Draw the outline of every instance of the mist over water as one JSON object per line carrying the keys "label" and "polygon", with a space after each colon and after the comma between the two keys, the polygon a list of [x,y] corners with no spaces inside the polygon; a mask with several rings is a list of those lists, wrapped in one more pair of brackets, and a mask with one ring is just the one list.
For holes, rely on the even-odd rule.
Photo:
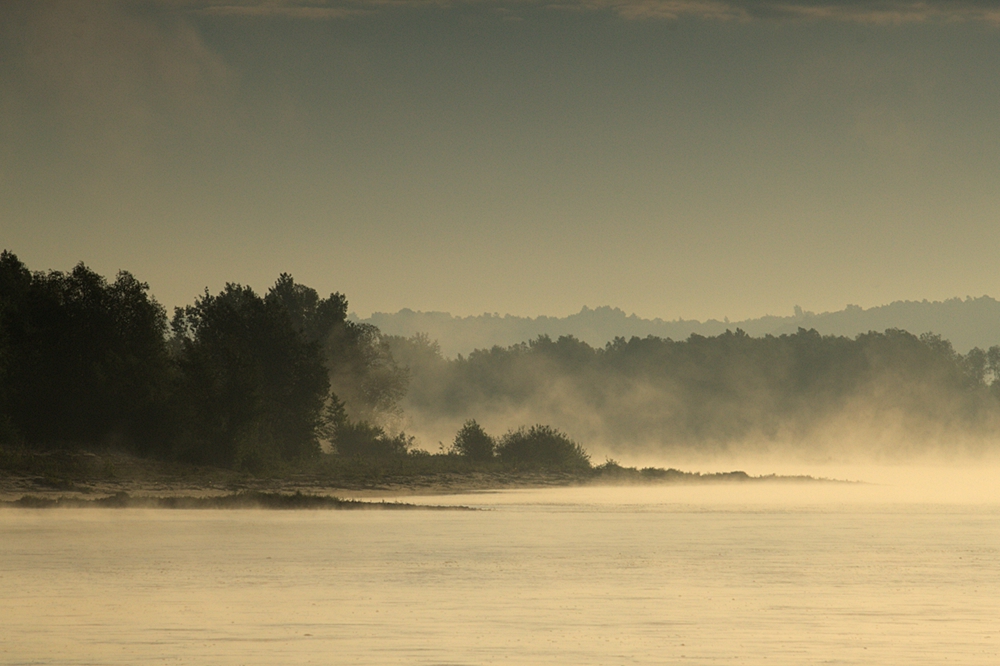
{"label": "mist over water", "polygon": [[421,336],[388,339],[394,355],[409,371],[410,387],[401,404],[398,426],[415,437],[418,446],[434,451],[448,446],[465,420],[473,417],[487,432],[497,435],[520,424],[542,423],[561,429],[590,452],[596,464],[607,456],[623,463],[674,466],[748,460],[815,465],[965,462],[998,456],[996,433],[1000,430],[1000,346],[958,354],[947,340],[932,334],[917,336],[895,328],[848,337],[822,336],[814,330],[754,339],[739,329],[710,338],[694,335],[682,341],[649,337],[618,338],[599,349],[567,335],[554,340],[545,336],[511,347],[475,351],[466,358],[443,359],[436,344]]}
{"label": "mist over water", "polygon": [[[105,491],[210,493],[237,486],[281,505],[309,503],[257,491],[341,483],[370,488],[357,497],[469,506],[476,511],[0,510],[0,666],[154,664],[682,665],[1000,664],[1000,308],[996,291],[997,173],[1000,168],[1000,12],[987,0],[570,0],[566,2],[333,2],[326,0],[0,0],[0,500],[25,492],[97,498]],[[539,480],[581,485],[400,498],[400,487],[474,487]],[[661,474],[676,484],[586,485],[591,479],[649,479],[622,466],[669,468],[708,475]],[[582,303],[612,303],[656,320],[602,307],[563,317],[503,315],[572,312]]]}
{"label": "mist over water", "polygon": [[418,498],[422,503],[471,505],[486,510],[473,512],[330,512],[69,510],[0,512],[0,595],[4,600],[0,661],[6,664],[177,663],[246,664],[358,663],[469,664],[792,664],[815,663],[872,664],[995,664],[1000,656],[1000,552],[1000,503],[990,469],[869,467],[864,484],[750,483],[522,490]]}

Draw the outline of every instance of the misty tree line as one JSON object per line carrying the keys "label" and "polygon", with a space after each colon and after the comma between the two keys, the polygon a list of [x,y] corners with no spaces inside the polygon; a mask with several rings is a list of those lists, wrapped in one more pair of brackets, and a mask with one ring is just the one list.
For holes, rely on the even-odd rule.
{"label": "misty tree line", "polygon": [[383,336],[376,327],[347,320],[347,298],[336,292],[324,298],[284,273],[264,295],[234,283],[217,294],[206,292],[171,316],[148,294],[148,286],[124,271],[111,282],[80,263],[70,272],[32,272],[11,252],[0,253],[0,444],[31,449],[114,446],[145,456],[249,469],[265,469],[278,462],[317,459],[324,441],[342,458],[388,459],[420,454],[399,426],[405,421],[465,422],[449,451],[471,461],[570,468],[590,466],[586,452],[561,430],[543,425],[509,430],[494,439],[472,418],[556,424],[574,435],[624,443],[651,442],[710,447],[745,438],[805,438],[845,417],[893,423],[909,431],[931,433],[948,429],[990,434],[1000,426],[1000,345],[960,355],[941,337],[891,330],[845,338],[800,329],[796,334],[753,338],[739,330],[712,337],[693,335],[682,341],[654,337],[619,339],[597,348],[569,336],[477,351],[448,360],[427,336]]}
{"label": "misty tree line", "polygon": [[812,329],[779,336],[751,337],[739,329],[712,337],[693,335],[682,341],[653,337],[617,338],[603,347],[593,347],[571,336],[541,336],[531,342],[482,350],[451,360],[442,357],[435,343],[424,336],[387,338],[395,359],[410,369],[410,386],[403,403],[407,411],[428,421],[461,418],[468,414],[515,414],[559,425],[574,424],[573,435],[620,445],[648,444],[722,449],[732,442],[806,441],[824,431],[871,435],[893,429],[893,434],[915,443],[958,434],[988,437],[1000,428],[1000,345],[959,355],[948,341],[930,333],[917,336],[897,328],[850,337],[821,335]]}

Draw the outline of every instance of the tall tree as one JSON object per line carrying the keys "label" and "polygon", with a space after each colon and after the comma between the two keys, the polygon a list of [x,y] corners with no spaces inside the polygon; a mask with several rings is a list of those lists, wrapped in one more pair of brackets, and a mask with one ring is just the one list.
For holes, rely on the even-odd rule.
{"label": "tall tree", "polygon": [[4,378],[0,401],[6,416],[7,427],[35,445],[124,444],[143,452],[164,437],[165,414],[161,411],[169,371],[165,343],[166,317],[163,308],[148,295],[148,285],[121,271],[112,284],[81,263],[70,272],[30,273],[11,252],[0,255],[0,372]]}
{"label": "tall tree", "polygon": [[315,455],[319,450],[318,437],[330,386],[318,342],[308,339],[307,326],[280,296],[261,298],[249,287],[229,283],[219,295],[203,294],[193,305],[176,311],[172,324],[179,355],[182,389],[179,395],[183,417],[181,456],[222,464],[251,467],[265,465],[279,459],[287,460]]}
{"label": "tall tree", "polygon": [[352,418],[384,423],[399,413],[398,403],[406,392],[408,373],[395,360],[388,342],[374,325],[353,323],[347,319],[348,300],[339,292],[322,299],[314,289],[298,283],[288,274],[282,274],[264,298],[268,305],[281,308],[288,314],[293,326],[306,340],[319,344],[327,368],[332,389]]}

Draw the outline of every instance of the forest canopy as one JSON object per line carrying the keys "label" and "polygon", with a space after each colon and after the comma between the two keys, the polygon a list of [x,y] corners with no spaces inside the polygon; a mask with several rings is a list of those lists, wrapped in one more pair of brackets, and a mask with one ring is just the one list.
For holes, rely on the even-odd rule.
{"label": "forest canopy", "polygon": [[138,454],[249,469],[267,468],[277,462],[314,458],[321,452],[321,440],[336,440],[336,430],[355,419],[384,420],[398,412],[398,400],[405,392],[406,374],[394,361],[374,327],[347,321],[347,299],[337,292],[324,298],[284,273],[263,296],[247,286],[231,283],[216,295],[207,291],[188,306],[177,309],[169,321],[163,308],[149,294],[149,286],[123,271],[112,283],[80,263],[70,272],[31,272],[12,252],[0,254],[0,442],[38,448],[114,445]]}
{"label": "forest canopy", "polygon": [[582,442],[616,452],[639,449],[720,451],[744,442],[793,442],[808,448],[824,435],[861,429],[875,441],[886,432],[917,447],[961,435],[992,443],[1000,425],[1000,345],[959,354],[940,336],[893,329],[850,336],[822,336],[814,330],[752,338],[740,329],[709,337],[694,335],[680,341],[652,336],[615,339],[598,348],[569,335],[486,349],[448,360],[429,336],[387,336],[374,326],[349,321],[347,297],[337,292],[325,297],[283,273],[263,295],[234,282],[215,294],[206,291],[168,317],[144,283],[123,270],[111,281],[80,263],[70,271],[30,271],[11,251],[0,253],[0,445],[32,449],[114,447],[151,457],[251,470],[316,460],[324,452],[372,463],[425,453],[424,442],[455,441],[441,453],[473,463],[577,469],[591,466]]}
{"label": "forest canopy", "polygon": [[472,415],[485,426],[497,428],[513,421],[551,423],[612,454],[691,451],[714,452],[791,446],[807,453],[847,446],[846,439],[863,439],[870,452],[891,455],[961,445],[990,446],[1000,427],[1000,346],[957,354],[948,341],[928,332],[919,336],[896,328],[849,337],[823,336],[813,330],[753,338],[739,329],[711,337],[692,335],[682,342],[653,336],[616,339],[596,348],[571,336],[541,336],[529,342],[482,350],[447,360],[426,336],[386,336],[394,357],[410,370],[410,387],[401,404],[415,431],[444,433]]}

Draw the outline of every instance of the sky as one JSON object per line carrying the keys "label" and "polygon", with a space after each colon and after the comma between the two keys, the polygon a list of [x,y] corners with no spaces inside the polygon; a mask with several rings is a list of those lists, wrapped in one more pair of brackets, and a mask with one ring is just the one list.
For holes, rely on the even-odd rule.
{"label": "sky", "polygon": [[562,315],[607,304],[647,318],[732,319],[791,314],[794,305],[818,312],[912,300],[1000,294],[1000,3],[969,0],[466,0],[134,0],[3,0],[0,4],[0,243],[33,269],[68,270],[80,260],[104,275],[130,270],[169,310],[234,281],[265,291],[283,271],[323,293],[342,291],[360,316],[406,308],[468,314]]}

